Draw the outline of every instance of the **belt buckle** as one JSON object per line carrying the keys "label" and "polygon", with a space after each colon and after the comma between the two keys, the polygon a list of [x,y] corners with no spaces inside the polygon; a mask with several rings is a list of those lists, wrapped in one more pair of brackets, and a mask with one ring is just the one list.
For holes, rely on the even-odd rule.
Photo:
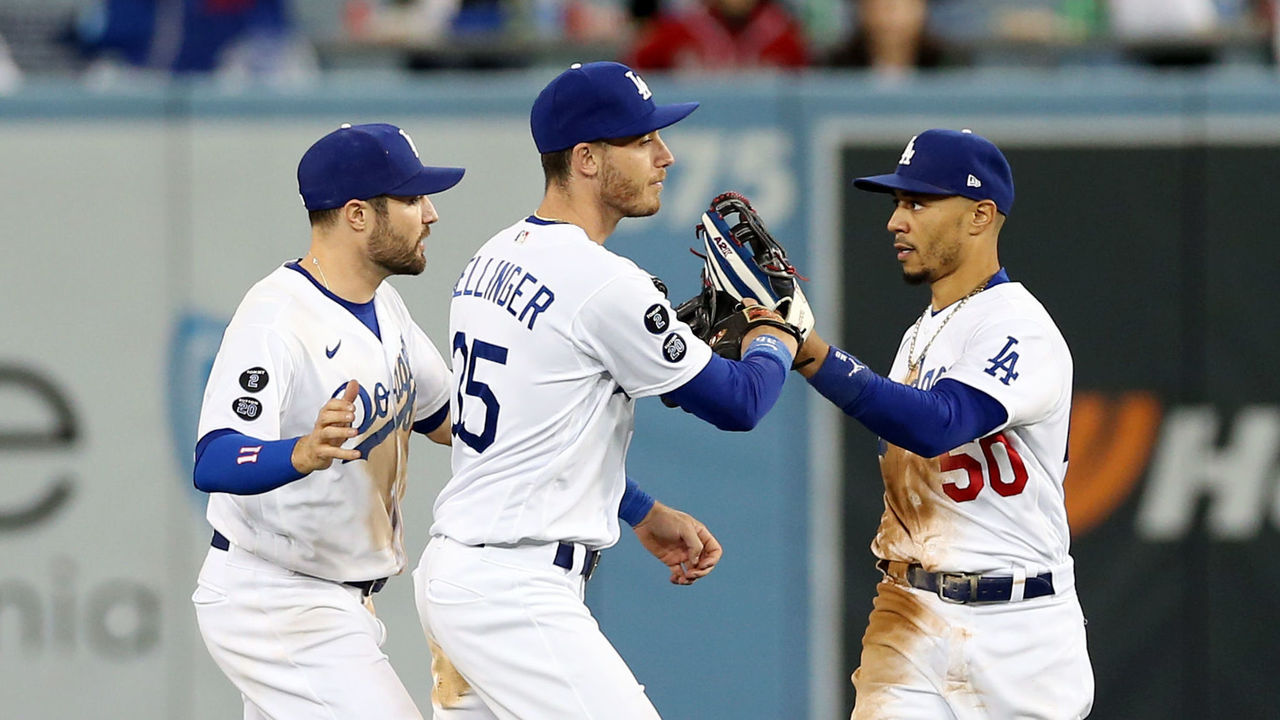
{"label": "belt buckle", "polygon": [[584,582],[589,581],[595,572],[600,562],[601,552],[597,549],[589,549],[585,558],[582,573],[584,577]]}
{"label": "belt buckle", "polygon": [[[978,583],[980,576],[975,574],[956,572],[942,572],[937,574],[937,586],[936,593],[943,602],[954,604],[966,604],[976,599],[978,595]],[[968,595],[966,599],[960,600],[947,597],[945,593],[949,580],[958,580],[967,581],[968,587]]]}

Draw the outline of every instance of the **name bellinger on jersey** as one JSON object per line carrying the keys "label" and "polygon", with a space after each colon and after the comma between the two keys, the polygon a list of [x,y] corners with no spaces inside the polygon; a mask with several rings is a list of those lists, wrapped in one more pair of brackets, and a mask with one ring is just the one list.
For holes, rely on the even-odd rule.
{"label": "name bellinger on jersey", "polygon": [[571,541],[597,548],[612,546],[619,538],[617,511],[625,488],[625,456],[634,428],[634,398],[663,394],[684,384],[705,367],[712,353],[675,314],[648,274],[628,260],[591,241],[578,226],[530,217],[492,237],[465,267],[453,291],[450,338],[457,387],[451,406],[454,425],[453,477],[436,500],[432,532],[467,544]]}
{"label": "name bellinger on jersey", "polygon": [[[454,287],[453,297],[476,297],[493,302],[521,322],[528,318],[526,327],[532,330],[539,314],[546,311],[555,298],[555,293],[544,285],[530,272],[508,260],[499,260],[477,254],[471,258]],[[516,241],[523,241],[523,236]]]}

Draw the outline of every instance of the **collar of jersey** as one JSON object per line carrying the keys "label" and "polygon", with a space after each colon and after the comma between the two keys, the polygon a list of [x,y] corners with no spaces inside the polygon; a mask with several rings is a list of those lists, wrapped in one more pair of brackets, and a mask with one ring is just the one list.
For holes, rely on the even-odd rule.
{"label": "collar of jersey", "polygon": [[334,294],[326,288],[304,269],[300,265],[297,260],[285,263],[286,267],[299,273],[305,278],[319,291],[346,309],[380,339],[380,331],[370,324],[366,318],[374,316],[374,299],[364,303],[358,303],[346,300]]}
{"label": "collar of jersey", "polygon": [[546,226],[560,224],[570,224],[563,221],[543,218],[541,218],[535,214],[527,217],[526,222],[537,225]]}
{"label": "collar of jersey", "polygon": [[[982,290],[990,289],[997,285],[1010,282],[1010,279],[1006,269],[1001,267],[988,281]],[[940,309],[942,310],[931,311],[931,315],[935,316],[947,308]]]}

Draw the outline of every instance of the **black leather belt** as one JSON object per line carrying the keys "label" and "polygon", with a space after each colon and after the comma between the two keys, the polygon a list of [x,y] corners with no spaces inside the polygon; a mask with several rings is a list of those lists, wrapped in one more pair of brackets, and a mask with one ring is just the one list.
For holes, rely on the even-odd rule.
{"label": "black leather belt", "polygon": [[[366,597],[378,592],[383,588],[388,578],[378,578],[380,579],[352,582],[344,582],[343,584],[360,589]],[[229,550],[230,545],[229,540],[218,531],[214,530],[211,542],[211,546],[216,549],[224,551]]]}
{"label": "black leather belt", "polygon": [[[955,603],[976,603],[1009,602],[1012,596],[1014,578],[1009,576],[986,576],[976,573],[938,572],[926,572],[920,564],[909,564],[902,575],[890,573],[890,562],[882,559],[877,562],[877,567],[885,574],[904,581],[916,588],[935,593],[944,601]],[[1025,577],[1024,600],[1055,594],[1051,573]]]}

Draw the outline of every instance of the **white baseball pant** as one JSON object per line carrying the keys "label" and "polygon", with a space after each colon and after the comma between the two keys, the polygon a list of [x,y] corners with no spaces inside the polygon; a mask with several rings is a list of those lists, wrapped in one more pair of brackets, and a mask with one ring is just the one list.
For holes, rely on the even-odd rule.
{"label": "white baseball pant", "polygon": [[[583,600],[585,582],[581,572],[586,552],[577,546],[572,567],[566,570],[553,565],[558,543],[475,547],[437,536],[430,541],[413,576],[418,609],[428,639],[438,645],[474,691],[456,709],[434,705],[436,720],[472,720],[478,718],[505,720],[658,720],[659,715],[624,661],[602,633]],[[477,697],[489,711],[479,710],[474,702]]]}
{"label": "white baseball pant", "polygon": [[863,643],[860,666],[852,677],[858,696],[851,720],[985,720],[989,718],[1016,718],[1032,720],[1077,720],[1088,715],[1093,701],[1094,679],[1086,647],[1085,622],[1069,573],[1055,573],[1056,594],[1022,601],[963,605],[944,602],[935,594],[885,579],[879,584]]}
{"label": "white baseball pant", "polygon": [[216,663],[243,695],[246,720],[422,720],[421,714],[380,648],[387,632],[358,588],[295,573],[231,545],[229,550],[210,549],[192,598],[202,638]]}

